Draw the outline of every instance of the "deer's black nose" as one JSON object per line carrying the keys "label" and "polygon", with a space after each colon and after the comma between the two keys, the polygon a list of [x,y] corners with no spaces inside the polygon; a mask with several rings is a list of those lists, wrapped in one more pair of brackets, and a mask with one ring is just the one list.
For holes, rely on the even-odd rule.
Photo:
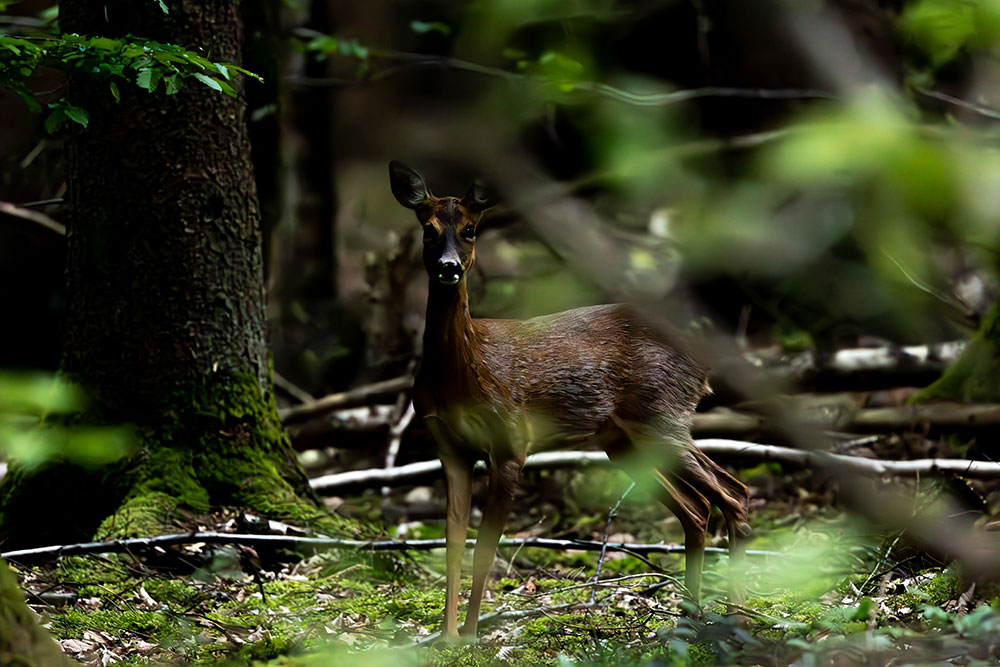
{"label": "deer's black nose", "polygon": [[452,260],[440,260],[437,265],[438,271],[438,279],[442,284],[453,285],[457,284],[461,279],[463,272],[461,265],[457,262]]}

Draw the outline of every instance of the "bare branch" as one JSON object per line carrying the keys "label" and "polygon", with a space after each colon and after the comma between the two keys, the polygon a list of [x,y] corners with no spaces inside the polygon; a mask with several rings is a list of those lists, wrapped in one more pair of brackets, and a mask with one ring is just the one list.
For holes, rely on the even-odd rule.
{"label": "bare branch", "polygon": [[[415,409],[412,401],[407,401],[406,406],[398,420],[392,427],[390,431],[390,438],[386,453],[385,465],[385,469],[390,469],[394,468],[396,460],[401,444],[403,434],[415,416]],[[388,496],[390,489],[387,485],[382,487],[382,496]]]}
{"label": "bare branch", "polygon": [[[391,540],[377,540],[373,541],[345,539],[207,532],[190,532],[150,537],[41,547],[0,553],[0,558],[15,562],[25,562],[83,554],[131,553],[138,554],[165,547],[195,544],[238,545],[274,548],[314,550],[333,549],[385,551],[427,550],[445,548],[445,538],[403,541]],[[610,542],[605,546],[601,541],[585,540],[566,540],[529,537],[525,538],[503,538],[499,545],[503,547],[531,547],[553,549],[571,549],[585,551],[601,551],[603,547],[608,550],[640,554],[659,553],[684,553],[683,545],[629,543],[625,542]],[[778,552],[748,549],[747,554],[758,556],[779,556]],[[706,552],[727,554],[727,549],[709,547]],[[475,539],[467,539],[465,546],[470,549],[475,546]]]}
{"label": "bare branch", "polygon": [[994,120],[1000,120],[1000,112],[990,107],[958,98],[939,91],[920,86],[914,86],[912,89],[917,93],[955,106],[975,113],[981,116]]}
{"label": "bare branch", "polygon": [[[959,459],[919,459],[907,461],[887,461],[739,441],[718,439],[696,440],[696,445],[707,454],[721,457],[759,461],[771,461],[805,467],[820,467],[835,466],[843,470],[870,476],[914,477],[956,474],[965,477],[991,478],[1000,476],[1000,462],[978,461]],[[311,480],[311,487],[325,494],[336,488],[353,485],[386,485],[401,484],[439,473],[441,465],[437,459],[409,464],[388,470],[382,469],[357,470],[321,476]],[[580,468],[612,465],[604,452],[580,451],[560,451],[534,454],[527,458],[524,469]],[[485,470],[485,464],[479,463],[476,470]]]}
{"label": "bare branch", "polygon": [[66,236],[66,227],[43,213],[25,208],[5,201],[0,201],[0,212],[13,217],[23,219],[37,224],[61,236]]}
{"label": "bare branch", "polygon": [[322,416],[335,410],[364,402],[372,398],[409,390],[413,384],[413,377],[407,375],[354,388],[348,391],[330,394],[312,402],[278,411],[282,421],[287,425]]}
{"label": "bare branch", "polygon": [[[951,403],[923,405],[860,409],[841,404],[819,405],[819,409],[795,410],[796,417],[805,424],[818,428],[857,432],[874,432],[878,433],[902,430],[927,428],[934,431],[1000,427],[1000,405],[992,404],[971,405]],[[770,419],[757,414],[720,408],[694,415],[692,432],[699,436],[720,436],[739,437],[775,430]]]}
{"label": "bare branch", "polygon": [[305,404],[314,402],[316,399],[311,395],[287,379],[282,375],[275,371],[273,374],[273,380],[275,387],[282,390],[291,397],[295,399],[300,403]]}

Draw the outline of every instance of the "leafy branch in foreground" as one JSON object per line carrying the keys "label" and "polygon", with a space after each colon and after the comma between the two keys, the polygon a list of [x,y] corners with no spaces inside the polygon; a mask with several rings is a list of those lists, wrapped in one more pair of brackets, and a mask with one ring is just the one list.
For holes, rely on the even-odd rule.
{"label": "leafy branch in foreground", "polygon": [[[151,93],[162,85],[167,96],[177,93],[188,79],[196,79],[205,86],[234,97],[238,94],[233,82],[239,73],[260,80],[259,76],[239,66],[223,62],[216,62],[180,46],[132,36],[116,39],[98,36],[90,37],[73,34],[23,36],[0,35],[0,85],[18,93],[34,112],[40,111],[42,107],[32,90],[28,80],[40,70],[53,69],[62,71],[69,75],[99,76],[107,79],[110,94],[119,102],[120,96],[117,80],[121,79]],[[86,127],[90,118],[85,110],[61,100],[48,105],[54,111],[46,120],[46,128],[53,133],[67,118]]]}
{"label": "leafy branch in foreground", "polygon": [[0,454],[27,469],[37,467],[49,459],[61,458],[85,465],[97,465],[118,460],[132,448],[132,435],[124,428],[97,426],[76,423],[72,415],[77,414],[85,408],[86,400],[80,389],[56,376],[44,374],[0,372]]}

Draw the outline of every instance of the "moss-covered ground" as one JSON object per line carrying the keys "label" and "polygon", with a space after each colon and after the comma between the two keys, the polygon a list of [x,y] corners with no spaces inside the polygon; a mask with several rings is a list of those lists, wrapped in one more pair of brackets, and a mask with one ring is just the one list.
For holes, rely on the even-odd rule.
{"label": "moss-covered ground", "polygon": [[[854,664],[904,656],[906,662],[933,662],[949,655],[977,656],[988,661],[1000,657],[1000,608],[992,590],[972,587],[952,568],[923,559],[906,545],[905,535],[881,533],[830,508],[830,500],[806,478],[795,479],[771,465],[740,473],[755,490],[752,518],[756,536],[748,548],[780,555],[749,555],[748,598],[741,616],[727,615],[722,599],[727,569],[724,553],[706,558],[706,598],[701,616],[685,614],[677,579],[683,571],[683,556],[653,556],[648,559],[613,553],[604,558],[600,586],[590,586],[600,556],[593,552],[501,548],[483,613],[501,612],[483,622],[477,644],[448,645],[422,641],[441,627],[444,550],[397,553],[333,551],[307,556],[286,552],[268,553],[199,544],[169,549],[155,557],[103,556],[72,557],[42,567],[15,566],[32,605],[69,654],[85,664],[157,665],[313,665],[662,664]],[[525,479],[508,535],[603,538],[609,509],[629,484],[621,474],[604,471],[577,472],[534,472]],[[340,511],[363,519],[370,532],[411,538],[441,536],[443,520],[425,507],[440,498],[440,485],[423,490],[423,520],[404,520],[414,493],[402,488],[388,500],[396,511],[386,513],[380,495],[369,491],[345,498]],[[677,542],[682,536],[676,522],[657,503],[629,494],[609,530],[612,540]],[[714,525],[710,546],[726,546],[719,527]],[[915,497],[937,493],[933,485],[914,486]],[[223,514],[200,519],[225,524],[235,516]],[[403,516],[392,524],[367,522],[384,516]]]}

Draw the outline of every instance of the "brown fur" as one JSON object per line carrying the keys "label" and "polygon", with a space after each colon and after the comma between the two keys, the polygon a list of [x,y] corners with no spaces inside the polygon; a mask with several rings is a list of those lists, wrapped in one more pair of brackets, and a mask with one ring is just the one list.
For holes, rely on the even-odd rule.
{"label": "brown fur", "polygon": [[[688,587],[693,598],[698,598],[703,547],[711,505],[719,506],[726,519],[732,546],[747,531],[747,488],[696,448],[690,435],[691,414],[707,390],[706,371],[676,344],[624,305],[592,306],[522,321],[470,318],[465,276],[475,260],[473,231],[486,205],[476,185],[464,199],[432,197],[417,174],[394,162],[390,167],[394,193],[403,205],[414,208],[425,231],[424,259],[430,278],[423,358],[414,387],[415,407],[435,436],[448,483],[448,585],[444,633],[455,634],[460,557],[468,515],[471,463],[484,457],[491,466],[490,492],[476,549],[472,595],[464,631],[474,634],[485,580],[512,501],[518,472],[529,452],[587,442],[598,445],[636,476],[646,476],[660,488],[660,499],[677,515],[686,533]],[[461,267],[456,284],[441,284],[453,277],[450,267]],[[734,564],[741,552],[732,550]]]}

